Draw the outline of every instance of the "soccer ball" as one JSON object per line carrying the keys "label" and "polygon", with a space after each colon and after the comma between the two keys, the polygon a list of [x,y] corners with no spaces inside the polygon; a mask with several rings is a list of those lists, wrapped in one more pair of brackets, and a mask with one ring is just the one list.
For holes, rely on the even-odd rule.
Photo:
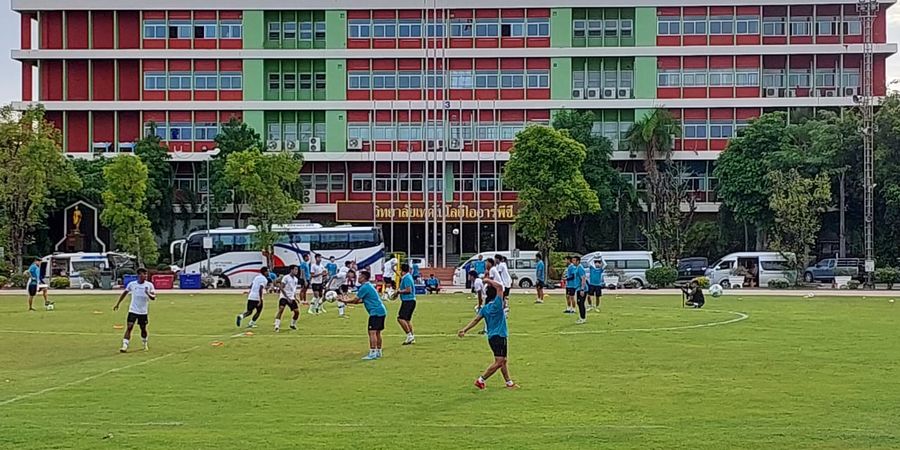
{"label": "soccer ball", "polygon": [[325,294],[325,300],[329,302],[333,302],[337,299],[338,295],[334,291],[330,291]]}
{"label": "soccer ball", "polygon": [[718,284],[713,284],[715,285],[710,286],[709,290],[712,297],[719,297],[723,294],[723,290],[722,286]]}
{"label": "soccer ball", "polygon": [[49,304],[45,306],[45,307],[47,311],[53,311],[55,308],[53,304]]}
{"label": "soccer ball", "polygon": [[384,301],[389,301],[393,299],[395,291],[391,288],[387,288],[384,292],[382,297]]}

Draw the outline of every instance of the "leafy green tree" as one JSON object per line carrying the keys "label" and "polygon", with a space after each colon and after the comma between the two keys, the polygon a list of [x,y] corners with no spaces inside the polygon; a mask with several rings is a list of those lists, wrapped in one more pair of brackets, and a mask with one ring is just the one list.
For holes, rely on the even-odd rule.
{"label": "leafy green tree", "polygon": [[224,176],[225,182],[234,187],[235,192],[245,199],[250,209],[249,222],[258,229],[256,236],[258,247],[267,255],[269,266],[272,262],[273,248],[279,237],[279,233],[273,231],[273,226],[288,223],[295,218],[302,206],[302,197],[291,194],[296,193],[303,161],[299,155],[290,153],[263,154],[259,149],[253,148],[248,150],[231,153],[226,160]]}
{"label": "leafy green tree", "polygon": [[829,177],[825,173],[810,177],[804,177],[795,169],[790,169],[786,172],[774,171],[766,175],[771,187],[770,207],[773,213],[772,237],[771,248],[776,251],[795,254],[799,269],[807,266],[809,255],[815,244],[822,226],[821,217],[831,202],[830,183]]}
{"label": "leafy green tree", "polygon": [[65,157],[60,148],[61,134],[52,124],[45,120],[44,109],[34,108],[21,112],[16,112],[10,107],[0,108],[0,179],[0,245],[7,246],[8,256],[18,269],[22,268],[24,248],[34,239],[33,230],[46,219],[49,209],[55,206],[55,199],[63,193],[79,189],[81,184],[70,161]]}
{"label": "leafy green tree", "polygon": [[159,251],[152,229],[151,223],[146,214],[145,209],[148,180],[148,168],[138,157],[124,154],[115,157],[103,169],[105,184],[106,186],[102,194],[104,206],[100,216],[101,221],[111,232],[117,247],[121,250],[135,255],[140,265],[151,265],[157,262]]}
{"label": "leafy green tree", "polygon": [[225,174],[226,161],[229,155],[255,148],[261,150],[266,148],[262,139],[258,132],[245,123],[235,118],[231,118],[228,123],[224,124],[215,139],[216,145],[220,152],[213,160],[210,167],[210,188],[213,195],[213,211],[221,211],[225,206],[232,204],[234,211],[234,224],[236,228],[241,226],[242,205],[246,203],[245,199],[239,197],[234,185],[229,183]]}
{"label": "leafy green tree", "polygon": [[585,146],[585,156],[581,170],[585,179],[598,198],[600,209],[596,214],[573,216],[574,233],[573,233],[575,250],[583,253],[587,251],[586,244],[588,223],[606,222],[620,214],[629,214],[638,208],[636,193],[631,185],[623,178],[621,174],[611,163],[613,149],[609,140],[592,132],[596,117],[593,112],[586,110],[561,110],[554,117],[552,123],[554,129],[567,131],[570,137]]}
{"label": "leafy green tree", "polygon": [[174,208],[174,195],[172,183],[173,174],[168,148],[163,146],[160,138],[156,134],[155,129],[156,125],[151,122],[151,131],[144,137],[136,142],[134,153],[147,167],[148,173],[146,196],[144,204],[144,212],[151,223],[152,230],[159,236],[168,236],[169,239],[173,238],[175,221]]}
{"label": "leafy green tree", "polygon": [[566,133],[542,126],[530,126],[517,134],[510,158],[504,169],[503,183],[517,190],[520,204],[516,225],[524,237],[536,243],[541,253],[548,256],[558,241],[557,223],[569,216],[596,213],[601,208],[596,193],[590,188],[581,171],[585,156],[585,147]]}
{"label": "leafy green tree", "polygon": [[882,103],[875,117],[875,191],[875,255],[880,264],[887,266],[897,266],[900,262],[900,191],[900,97],[896,93],[887,97]]}
{"label": "leafy green tree", "polygon": [[71,192],[67,193],[66,203],[69,204],[77,200],[82,200],[99,207],[102,203],[102,193],[105,188],[105,182],[103,172],[104,167],[108,164],[109,160],[104,157],[89,159],[76,159],[72,161],[75,172],[82,182],[82,187],[76,192]]}

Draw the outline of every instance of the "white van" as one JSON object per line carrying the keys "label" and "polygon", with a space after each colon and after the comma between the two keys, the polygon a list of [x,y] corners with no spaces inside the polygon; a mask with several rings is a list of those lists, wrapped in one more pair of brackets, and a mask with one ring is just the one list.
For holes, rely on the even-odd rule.
{"label": "white van", "polygon": [[61,277],[68,277],[72,288],[91,287],[96,287],[82,277],[80,272],[89,269],[94,269],[101,272],[114,272],[121,269],[130,269],[134,271],[137,267],[135,257],[126,254],[110,252],[103,253],[78,252],[80,253],[58,253],[46,256],[41,259],[41,277],[48,281],[52,278]]}
{"label": "white van", "polygon": [[601,259],[606,265],[606,270],[616,269],[625,275],[619,280],[622,282],[633,280],[638,284],[638,287],[642,287],[648,284],[646,277],[646,271],[655,265],[651,251],[599,251],[586,254],[581,259],[583,266],[590,267],[595,259]]}
{"label": "white van", "polygon": [[727,288],[731,287],[731,282],[728,278],[733,276],[735,269],[741,267],[746,270],[745,281],[745,286],[752,287],[767,287],[769,282],[777,279],[790,281],[797,280],[797,271],[790,268],[794,255],[790,253],[768,252],[744,252],[729,254],[710,266],[705,273],[711,284],[719,284]]}
{"label": "white van", "polygon": [[530,288],[534,286],[536,279],[536,274],[535,270],[536,263],[535,258],[538,252],[536,251],[518,251],[517,257],[512,257],[510,251],[501,251],[499,252],[485,252],[477,254],[462,263],[455,269],[453,277],[453,284],[457,286],[465,286],[467,276],[464,269],[466,264],[470,262],[470,270],[472,270],[471,264],[478,259],[479,254],[485,259],[492,258],[498,254],[505,256],[508,260],[507,265],[514,285],[523,288]]}

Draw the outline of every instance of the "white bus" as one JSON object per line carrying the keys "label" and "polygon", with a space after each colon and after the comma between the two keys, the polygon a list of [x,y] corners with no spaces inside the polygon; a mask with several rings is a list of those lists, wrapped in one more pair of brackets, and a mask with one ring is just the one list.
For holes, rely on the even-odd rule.
{"label": "white bus", "polygon": [[[274,227],[275,231],[282,233],[280,240],[275,246],[274,269],[277,273],[284,273],[290,265],[299,265],[305,253],[321,254],[324,262],[333,255],[339,267],[349,260],[355,261],[360,269],[368,268],[373,274],[381,274],[385,249],[380,227],[353,227],[349,226],[325,227],[315,224],[304,224]],[[193,232],[186,239],[175,241],[170,246],[173,257],[177,257],[182,273],[197,273],[206,272],[208,265],[211,273],[220,277],[219,285],[227,287],[248,287],[266,258],[253,244],[256,227],[246,228],[220,228],[208,231],[212,241],[209,263],[202,243],[207,234],[206,230]]]}

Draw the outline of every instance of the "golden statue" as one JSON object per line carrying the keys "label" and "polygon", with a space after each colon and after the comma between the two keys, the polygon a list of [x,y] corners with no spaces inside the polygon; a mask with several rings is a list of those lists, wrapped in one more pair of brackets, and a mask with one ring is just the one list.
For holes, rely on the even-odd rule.
{"label": "golden statue", "polygon": [[82,220],[82,213],[77,205],[73,212],[72,216],[72,220],[74,228],[74,232],[77,234],[80,233],[80,224]]}

